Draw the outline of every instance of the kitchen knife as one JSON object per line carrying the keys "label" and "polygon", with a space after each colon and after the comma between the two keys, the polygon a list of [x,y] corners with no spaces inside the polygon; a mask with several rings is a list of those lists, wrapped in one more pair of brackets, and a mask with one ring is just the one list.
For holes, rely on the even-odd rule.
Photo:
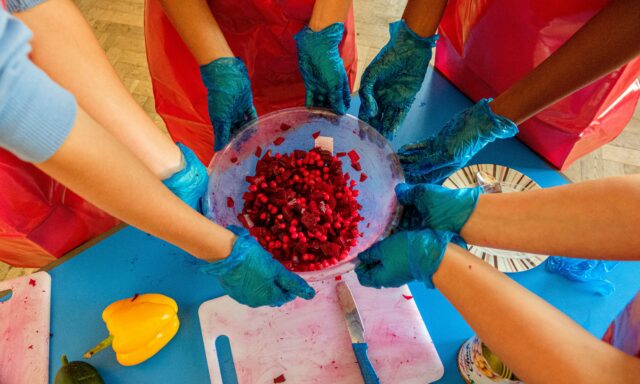
{"label": "kitchen knife", "polygon": [[367,353],[368,346],[364,339],[364,329],[361,318],[350,290],[345,282],[339,282],[336,287],[339,302],[345,318],[352,343],[352,346],[365,384],[379,384],[379,380],[369,359]]}

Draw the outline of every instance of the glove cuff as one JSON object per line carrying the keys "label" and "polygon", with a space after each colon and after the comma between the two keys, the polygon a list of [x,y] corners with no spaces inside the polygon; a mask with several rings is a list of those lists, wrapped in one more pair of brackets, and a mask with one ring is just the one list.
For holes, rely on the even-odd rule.
{"label": "glove cuff", "polygon": [[405,41],[403,42],[411,41],[412,49],[421,48],[431,51],[431,49],[435,47],[436,43],[440,36],[436,34],[426,37],[421,37],[412,30],[410,28],[403,19],[402,19],[389,24],[390,42],[395,45],[398,41]]}
{"label": "glove cuff", "polygon": [[206,167],[200,161],[192,150],[180,143],[177,144],[182,153],[185,164],[183,168],[168,178],[162,181],[165,186],[169,189],[177,196],[194,209],[200,211],[200,198],[206,193],[207,185],[206,181],[208,174]]}
{"label": "glove cuff", "polygon": [[343,37],[345,29],[344,23],[340,22],[336,22],[319,31],[314,31],[307,26],[303,27],[298,33],[294,35],[299,50],[306,45],[308,47],[313,50],[316,44],[325,44],[329,43],[337,48]]}
{"label": "glove cuff", "polygon": [[249,232],[245,229],[234,225],[230,225],[226,227],[237,236],[229,256],[221,260],[206,264],[200,267],[200,270],[205,273],[218,276],[226,274],[239,266],[246,260],[246,249],[250,247],[250,243],[247,243],[247,238],[251,236]]}
{"label": "glove cuff", "polygon": [[222,79],[227,78],[230,76],[242,76],[248,79],[248,71],[243,61],[236,57],[221,57],[207,64],[200,66],[200,75],[206,88],[215,88],[215,85]]}
{"label": "glove cuff", "polygon": [[499,115],[493,112],[489,104],[494,99],[488,98],[479,101],[473,108],[475,113],[476,112],[485,116],[483,117],[487,120],[488,124],[482,126],[480,130],[485,138],[489,139],[489,143],[496,138],[509,138],[515,136],[519,131],[516,124],[507,118]]}

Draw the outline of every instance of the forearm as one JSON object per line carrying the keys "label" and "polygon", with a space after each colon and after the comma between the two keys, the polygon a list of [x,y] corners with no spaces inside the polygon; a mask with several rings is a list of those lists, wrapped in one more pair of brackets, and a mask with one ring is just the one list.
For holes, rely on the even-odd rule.
{"label": "forearm", "polygon": [[314,6],[311,18],[309,24],[309,28],[317,32],[336,22],[345,22],[345,21],[352,6],[352,0],[316,0]]}
{"label": "forearm", "polygon": [[633,0],[615,0],[605,7],[577,32],[561,47],[526,76],[497,97],[491,104],[493,111],[519,124],[551,104],[625,64],[640,53],[640,2]]}
{"label": "forearm", "polygon": [[200,258],[211,261],[225,257],[229,254],[235,237],[231,232],[213,223],[186,205],[175,196],[140,162],[124,147],[90,118],[87,114],[80,110],[70,134],[57,152],[49,159],[36,165],[45,172],[100,208],[124,221],[171,243]]}
{"label": "forearm", "polygon": [[636,232],[640,225],[640,175],[604,179],[539,190],[528,191],[519,193],[482,194],[474,211],[462,229],[461,234],[468,243],[496,248],[583,258],[619,260],[637,258],[637,250],[640,245],[640,238]]}
{"label": "forearm", "polygon": [[33,47],[32,60],[54,80],[74,94],[79,104],[95,120],[128,148],[155,174],[161,178],[166,178],[179,169],[181,157],[180,151],[170,138],[161,132],[135,101],[121,82],[85,20],[75,5],[70,0],[49,0],[37,6],[15,15],[25,23],[33,32],[34,36],[31,42]]}
{"label": "forearm", "polygon": [[640,383],[640,361],[619,351],[594,337],[564,314],[490,266],[461,248],[450,244],[439,268],[432,278],[436,287],[452,303],[481,339],[523,381],[529,383],[581,383],[585,384],[613,382]]}
{"label": "forearm", "polygon": [[233,57],[234,55],[229,46],[206,0],[159,0],[165,12],[195,58],[199,65],[205,65],[221,57]]}
{"label": "forearm", "polygon": [[420,36],[425,37],[431,36],[435,34],[447,4],[447,0],[409,0],[406,6],[402,17],[405,21],[410,29]]}

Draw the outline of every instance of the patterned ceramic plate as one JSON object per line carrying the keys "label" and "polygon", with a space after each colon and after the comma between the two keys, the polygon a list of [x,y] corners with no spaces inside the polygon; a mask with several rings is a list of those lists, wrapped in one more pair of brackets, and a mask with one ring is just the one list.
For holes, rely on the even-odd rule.
{"label": "patterned ceramic plate", "polygon": [[[442,185],[449,188],[459,188],[474,187],[478,185],[477,177],[478,172],[482,172],[495,178],[499,183],[503,193],[518,192],[534,189],[540,189],[539,185],[528,177],[517,170],[504,166],[492,164],[480,164],[464,167],[449,177]],[[535,254],[510,251],[474,246],[470,246],[469,251],[482,259],[499,270],[506,273],[526,271],[540,265],[548,256],[537,255]]]}

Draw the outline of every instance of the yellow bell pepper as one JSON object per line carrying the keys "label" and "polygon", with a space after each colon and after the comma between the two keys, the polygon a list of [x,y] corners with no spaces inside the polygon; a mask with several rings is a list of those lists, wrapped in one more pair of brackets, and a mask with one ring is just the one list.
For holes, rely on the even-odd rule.
{"label": "yellow bell pepper", "polygon": [[179,327],[179,320],[177,314],[178,308],[175,300],[160,294],[143,294],[111,303],[103,312],[102,317],[111,335],[83,356],[89,358],[101,350],[112,345],[119,363],[125,366],[136,365],[150,358],[166,345],[175,335]]}

